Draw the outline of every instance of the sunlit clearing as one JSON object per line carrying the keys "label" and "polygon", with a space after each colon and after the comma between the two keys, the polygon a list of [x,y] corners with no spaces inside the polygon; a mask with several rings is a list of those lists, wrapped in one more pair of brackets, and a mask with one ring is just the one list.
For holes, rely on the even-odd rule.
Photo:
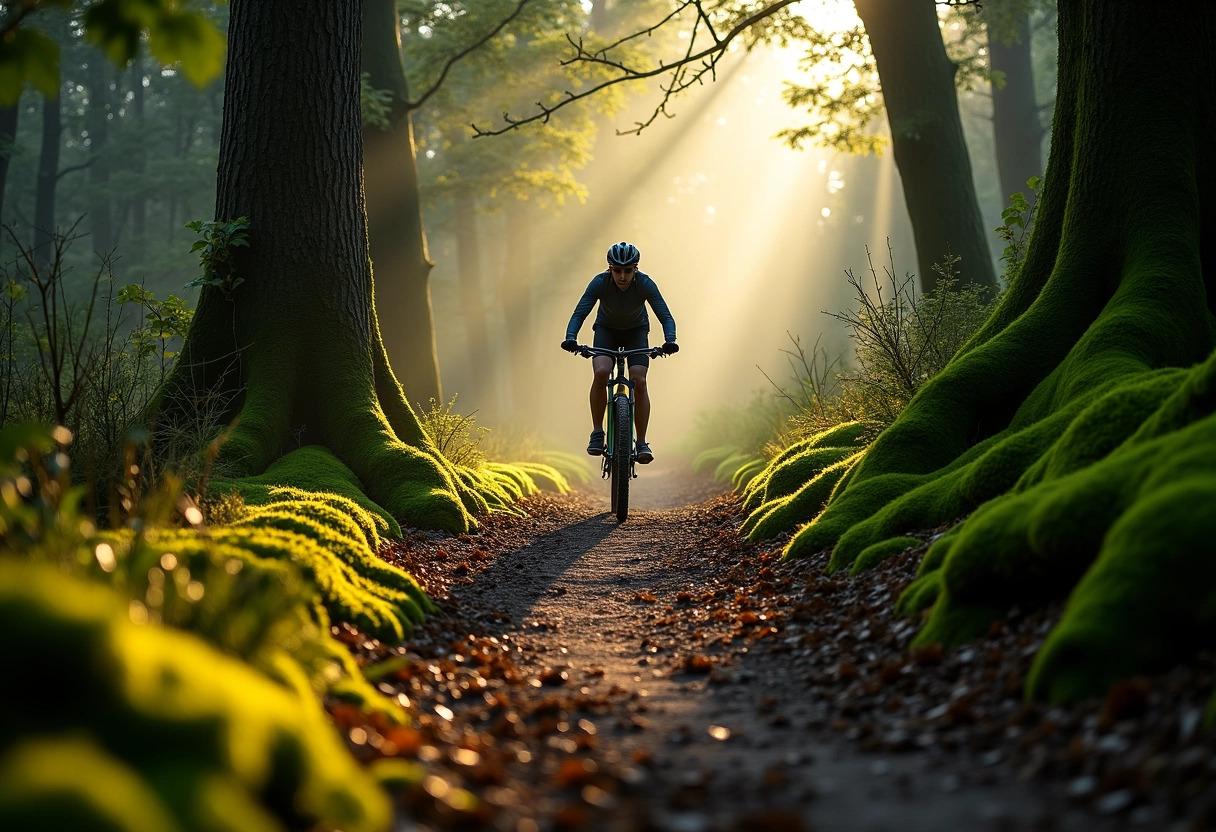
{"label": "sunlit clearing", "polygon": [[[915,263],[910,229],[891,155],[851,157],[814,148],[794,152],[773,135],[809,117],[786,106],[781,97],[782,84],[796,73],[800,51],[763,49],[723,59],[717,81],[674,101],[675,119],[660,118],[639,136],[612,135],[650,116],[654,98],[635,102],[628,113],[603,121],[591,166],[578,174],[588,187],[588,201],[545,214],[528,201],[510,209],[529,212],[532,291],[516,262],[506,271],[503,216],[481,216],[490,335],[500,356],[506,355],[501,309],[531,294],[536,355],[512,357],[494,373],[497,385],[525,385],[523,397],[481,395],[474,389],[451,228],[430,224],[433,290],[439,355],[446,393],[459,392],[464,412],[496,400],[517,405],[478,413],[478,421],[492,427],[513,424],[533,428],[564,449],[582,452],[590,426],[587,398],[591,363],[558,350],[572,309],[591,278],[605,267],[605,251],[623,239],[641,249],[641,268],[657,282],[677,321],[680,354],[652,362],[649,379],[653,410],[648,436],[661,465],[700,412],[721,404],[747,402],[756,390],[773,390],[758,368],[779,381],[788,379],[789,332],[809,346],[822,332],[824,345],[839,353],[848,344],[842,326],[821,313],[842,309],[852,303],[844,269],[865,273],[867,245],[881,270],[890,237],[901,274]],[[798,9],[817,25],[849,26],[852,4],[804,0]],[[579,332],[579,342],[592,343],[594,312]],[[651,312],[651,344],[662,341],[662,330]]]}

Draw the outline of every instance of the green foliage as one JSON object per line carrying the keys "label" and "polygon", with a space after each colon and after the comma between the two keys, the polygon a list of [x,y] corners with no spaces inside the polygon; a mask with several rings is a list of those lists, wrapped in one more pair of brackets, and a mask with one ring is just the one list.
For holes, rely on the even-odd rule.
{"label": "green foliage", "polygon": [[490,429],[476,425],[474,417],[476,410],[466,416],[454,411],[458,394],[454,394],[446,404],[442,404],[434,398],[430,399],[430,409],[420,415],[419,420],[426,435],[442,455],[454,465],[476,469],[485,463],[486,457],[478,448]]}
{"label": "green foliage", "polygon": [[17,104],[24,82],[31,82],[45,97],[54,98],[58,95],[59,78],[58,74],[59,46],[43,32],[28,28],[19,28],[6,34],[4,41],[0,48],[0,106],[11,107]]}
{"label": "green foliage", "polygon": [[1002,225],[996,227],[995,231],[1005,245],[1000,258],[1004,266],[1003,278],[1006,288],[1012,282],[1024,257],[1037,203],[1036,197],[1040,182],[1039,177],[1033,177],[1026,182],[1031,195],[1029,201],[1021,191],[1010,195],[1011,204],[1002,211]]}
{"label": "green foliage", "polygon": [[389,117],[391,113],[393,104],[393,94],[391,90],[374,89],[369,82],[370,73],[362,72],[360,79],[360,90],[361,116],[363,124],[382,130],[388,129],[390,125]]}
{"label": "green foliage", "polygon": [[[136,57],[140,43],[145,39],[152,55],[164,65],[179,64],[187,77],[200,87],[218,75],[223,67],[225,40],[212,21],[201,11],[184,8],[175,0],[96,0],[85,5],[81,21],[86,39],[99,47],[115,66],[125,67]],[[39,17],[30,15],[41,7],[70,8],[72,0],[44,0],[40,3],[20,4],[33,8],[10,11],[18,17],[13,28],[5,27],[5,37],[0,46],[0,106],[12,106],[18,99],[25,81],[30,81],[49,98],[57,96],[60,76],[59,45],[44,32],[31,26],[29,19],[37,24]]]}
{"label": "green foliage", "polygon": [[880,281],[867,248],[871,281],[867,287],[850,271],[846,271],[850,285],[854,287],[857,306],[852,310],[829,314],[849,327],[857,368],[841,375],[840,382],[846,411],[885,426],[895,420],[921,386],[940,371],[987,318],[993,308],[982,287],[970,284],[958,289],[957,257],[948,252],[941,263],[934,266],[939,275],[937,290],[927,295],[917,295],[915,278],[910,274],[898,280],[889,248],[889,264],[884,270],[885,280]]}
{"label": "green foliage", "polygon": [[[309,692],[276,683],[189,635],[133,622],[126,608],[107,589],[63,576],[58,570],[0,562],[0,621],[9,635],[0,651],[5,666],[24,682],[6,687],[0,733],[0,825],[5,828],[206,829],[233,830],[326,827],[371,830],[387,828],[390,812],[386,798],[346,751]],[[90,692],[83,700],[70,692],[79,688]]]}
{"label": "green foliage", "polygon": [[[187,302],[173,294],[161,299],[143,286],[132,284],[118,288],[109,259],[103,258],[84,297],[72,292],[67,254],[74,236],[54,235],[51,250],[45,260],[16,240],[19,258],[16,265],[0,267],[7,288],[0,301],[0,426],[25,421],[65,425],[74,437],[75,456],[93,470],[98,499],[105,499],[108,473],[118,469],[126,445],[139,425],[146,406],[166,377],[194,314]],[[189,455],[212,440],[218,428],[193,426],[192,434],[202,433]],[[179,459],[160,459],[162,463],[182,463],[186,452]]]}
{"label": "green foliage", "polygon": [[199,257],[202,275],[187,283],[189,288],[216,287],[229,299],[233,290],[244,282],[244,278],[237,276],[232,260],[235,248],[249,246],[248,233],[250,222],[247,217],[240,217],[233,220],[205,222],[198,220],[186,223],[186,227],[203,237],[192,245],[190,252],[200,252]]}

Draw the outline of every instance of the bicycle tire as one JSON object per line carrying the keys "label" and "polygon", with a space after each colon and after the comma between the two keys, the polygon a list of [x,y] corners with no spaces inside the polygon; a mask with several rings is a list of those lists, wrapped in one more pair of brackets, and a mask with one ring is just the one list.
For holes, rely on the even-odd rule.
{"label": "bicycle tire", "polygon": [[603,474],[607,478],[610,496],[610,511],[615,514],[617,506],[617,499],[616,484],[613,477],[616,442],[615,437],[615,418],[616,402],[610,398],[607,410],[607,424],[605,453],[603,457]]}
{"label": "bicycle tire", "polygon": [[616,444],[612,475],[614,482],[612,489],[613,495],[613,509],[619,522],[625,522],[628,514],[629,483],[631,478],[632,436],[631,415],[628,397],[623,394],[616,395],[613,417],[615,421]]}

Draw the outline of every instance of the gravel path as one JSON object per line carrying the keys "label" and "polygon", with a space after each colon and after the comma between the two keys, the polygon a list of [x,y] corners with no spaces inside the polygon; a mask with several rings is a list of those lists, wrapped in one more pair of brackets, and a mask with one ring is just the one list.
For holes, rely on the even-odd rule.
{"label": "gravel path", "polygon": [[[530,518],[494,521],[476,535],[445,539],[418,535],[385,554],[416,572],[443,609],[401,653],[417,668],[381,683],[385,692],[404,695],[419,718],[413,734],[389,750],[422,762],[421,782],[402,793],[402,828],[734,830],[1072,830],[1208,828],[1203,795],[1216,796],[1204,767],[1211,758],[1212,739],[1174,737],[1204,752],[1197,771],[1157,766],[1178,776],[1149,785],[1110,777],[1147,763],[1152,726],[1146,694],[1101,724],[1100,702],[1068,711],[1049,711],[1020,702],[1020,679],[1052,613],[1013,619],[985,645],[951,654],[906,649],[914,623],[890,617],[891,600],[915,570],[916,553],[890,561],[863,579],[827,577],[813,560],[781,565],[773,552],[739,542],[737,505],[718,486],[677,467],[656,465],[638,472],[628,523],[617,525],[599,483],[582,497],[535,501]],[[1158,705],[1183,711],[1201,704],[1210,657]],[[392,652],[364,641],[364,660],[383,660]],[[385,751],[366,742],[360,750],[371,758]]]}

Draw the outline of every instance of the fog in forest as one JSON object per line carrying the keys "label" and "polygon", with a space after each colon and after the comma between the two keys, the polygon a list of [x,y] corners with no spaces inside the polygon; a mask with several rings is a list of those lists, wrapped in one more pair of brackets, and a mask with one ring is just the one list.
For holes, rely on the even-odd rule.
{"label": "fog in forest", "polygon": [[[796,70],[796,54],[765,51],[733,57],[715,84],[676,100],[673,119],[661,118],[639,135],[614,135],[609,127],[596,140],[593,163],[578,176],[589,188],[585,204],[572,200],[553,212],[527,206],[535,218],[531,266],[504,262],[503,216],[478,216],[490,243],[482,253],[487,311],[492,323],[503,294],[533,293],[537,354],[519,367],[495,368],[496,390],[473,390],[452,238],[439,227],[428,228],[433,260],[432,289],[444,394],[459,393],[458,411],[479,409],[478,422],[491,426],[525,424],[564,447],[578,447],[587,440],[590,362],[558,349],[574,306],[592,276],[604,269],[606,248],[624,239],[642,251],[641,269],[656,281],[678,324],[679,355],[652,362],[650,375],[653,409],[651,436],[658,447],[670,448],[696,414],[717,405],[775,391],[759,368],[780,383],[792,378],[783,350],[792,348],[791,334],[809,349],[818,337],[833,355],[848,349],[844,327],[821,313],[849,305],[851,297],[844,270],[865,273],[868,246],[882,275],[889,238],[899,275],[915,270],[915,249],[892,156],[850,156],[820,149],[792,150],[773,136],[802,118],[781,100],[782,85]],[[646,101],[610,121],[616,129],[628,129],[649,115]],[[591,343],[594,311],[580,330],[579,343]],[[661,327],[651,311],[651,344],[662,343]],[[496,330],[491,337],[501,345],[506,334]]]}

